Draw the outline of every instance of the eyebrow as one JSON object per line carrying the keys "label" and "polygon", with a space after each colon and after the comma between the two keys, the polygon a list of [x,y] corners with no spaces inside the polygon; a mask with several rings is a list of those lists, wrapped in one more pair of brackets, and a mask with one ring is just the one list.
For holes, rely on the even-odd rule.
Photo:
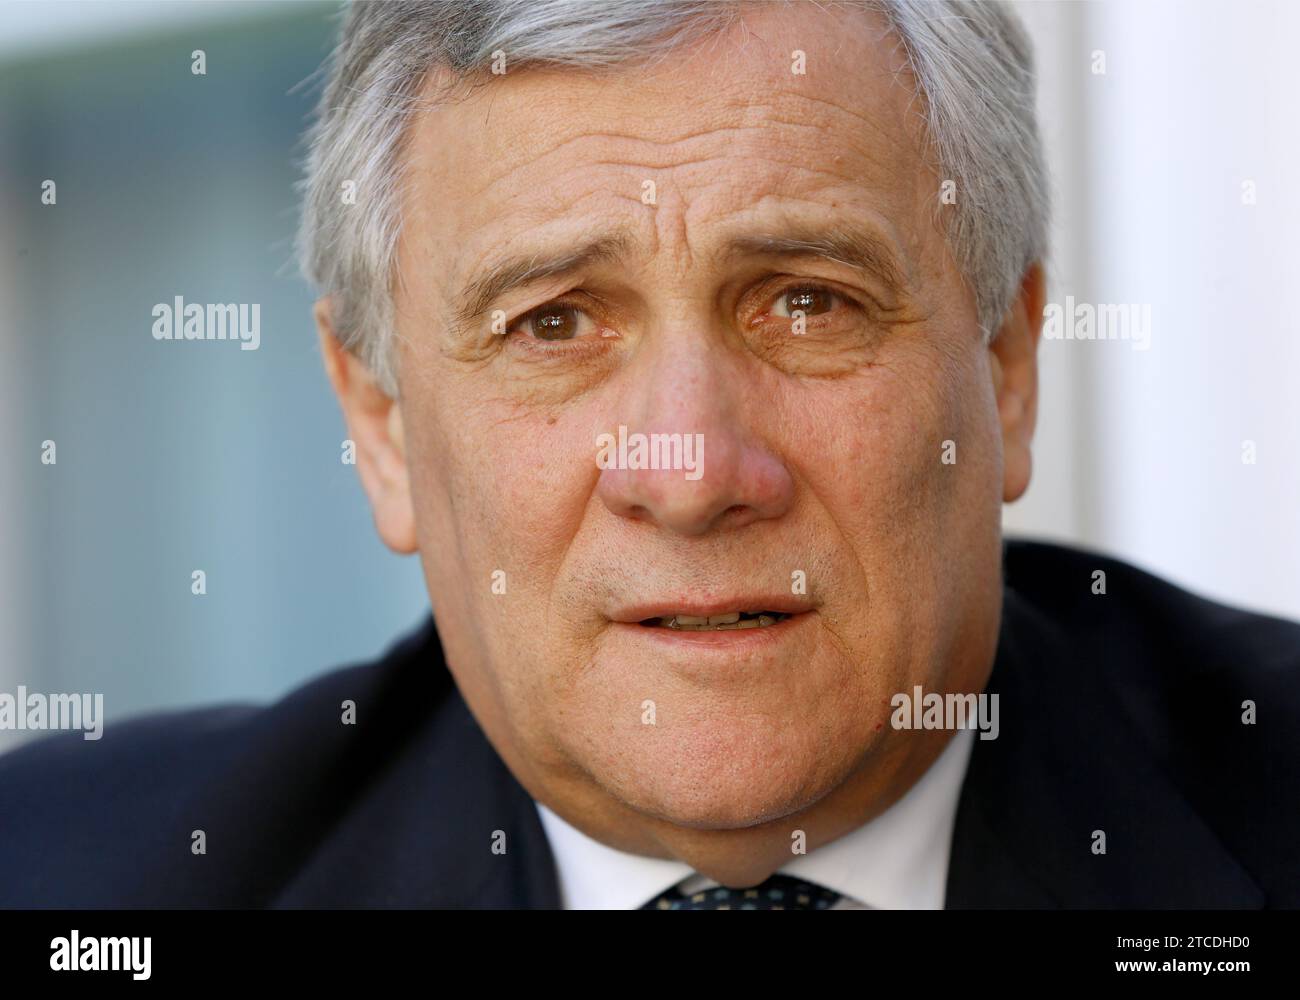
{"label": "eyebrow", "polygon": [[786,227],[779,233],[739,237],[728,243],[727,252],[735,256],[750,255],[823,259],[842,264],[874,277],[885,285],[889,292],[901,295],[912,286],[907,272],[889,241],[869,229],[839,224],[826,227],[808,228],[796,226]]}
{"label": "eyebrow", "polygon": [[[786,226],[779,232],[734,237],[723,249],[724,256],[749,256],[819,258],[842,264],[879,279],[891,293],[903,294],[911,284],[890,242],[869,229],[840,224],[827,227]],[[572,273],[597,263],[622,260],[636,244],[629,232],[620,231],[595,238],[575,249],[547,257],[544,251],[505,257],[471,280],[459,297],[465,304],[456,310],[456,320],[462,328],[470,326],[495,301],[511,290],[547,279]]]}
{"label": "eyebrow", "polygon": [[463,327],[469,325],[501,296],[518,287],[574,272],[599,262],[615,261],[626,255],[634,244],[631,236],[623,231],[596,238],[574,249],[549,258],[540,253],[507,257],[493,264],[470,282],[459,298],[466,304],[456,310],[457,321]]}

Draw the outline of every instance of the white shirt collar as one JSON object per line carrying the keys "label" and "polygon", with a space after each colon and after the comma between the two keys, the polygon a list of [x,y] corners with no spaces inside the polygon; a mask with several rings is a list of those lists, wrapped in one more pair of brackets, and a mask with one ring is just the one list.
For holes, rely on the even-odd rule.
{"label": "white shirt collar", "polygon": [[[939,909],[943,908],[952,834],[958,801],[975,736],[973,729],[959,730],[921,779],[887,810],[859,828],[804,855],[795,856],[778,871],[821,884],[870,907],[884,909]],[[541,803],[535,803],[556,863],[562,905],[567,909],[635,909],[695,872],[684,862],[647,857],[616,850],[584,834]]]}

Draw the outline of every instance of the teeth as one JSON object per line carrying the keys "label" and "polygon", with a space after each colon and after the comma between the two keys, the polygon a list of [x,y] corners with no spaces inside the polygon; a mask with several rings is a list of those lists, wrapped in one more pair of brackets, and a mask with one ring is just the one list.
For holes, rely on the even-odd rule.
{"label": "teeth", "polygon": [[771,615],[759,614],[742,620],[740,612],[705,617],[682,615],[663,617],[659,619],[659,625],[679,630],[731,630],[757,628],[775,624],[777,619]]}
{"label": "teeth", "polygon": [[705,625],[716,626],[738,622],[741,616],[739,612],[705,617],[682,615],[675,616],[676,623],[681,626],[696,625],[701,626]]}

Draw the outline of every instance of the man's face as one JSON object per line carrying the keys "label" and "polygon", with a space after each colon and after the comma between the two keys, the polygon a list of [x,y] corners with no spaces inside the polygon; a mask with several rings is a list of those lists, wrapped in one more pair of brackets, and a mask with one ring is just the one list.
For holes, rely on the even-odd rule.
{"label": "man's face", "polygon": [[[1000,501],[1025,487],[1004,477],[999,364],[980,338],[975,309],[941,234],[940,178],[923,165],[920,106],[896,43],[865,15],[806,8],[749,10],[743,24],[654,66],[594,75],[559,69],[508,71],[462,101],[424,113],[410,132],[397,295],[401,403],[387,416],[365,475],[384,538],[399,551],[418,548],[449,665],[476,717],[527,789],[575,823],[625,849],[679,856],[732,879],[750,876],[728,860],[739,836],[765,837],[760,853],[788,855],[791,829],[810,830],[810,846],[843,833],[887,805],[922,772],[950,735],[893,731],[890,700],[896,692],[981,690],[992,659],[1000,609]],[[684,470],[601,468],[598,435],[636,434],[702,435],[702,476]],[[790,616],[755,627],[695,632],[642,623],[647,618],[765,611]],[[483,280],[504,260],[546,263],[596,246],[576,267],[493,291]],[[832,239],[841,261],[797,248]],[[791,49],[806,52],[806,73],[798,73]]]}

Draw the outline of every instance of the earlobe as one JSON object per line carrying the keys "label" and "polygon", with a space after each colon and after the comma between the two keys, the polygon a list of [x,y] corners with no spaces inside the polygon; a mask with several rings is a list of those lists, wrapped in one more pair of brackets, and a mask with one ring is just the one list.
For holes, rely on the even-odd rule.
{"label": "earlobe", "polygon": [[354,442],[357,471],[370,503],[377,531],[385,544],[398,554],[413,554],[417,549],[414,512],[410,489],[400,405],[380,389],[364,364],[341,344],[333,328],[329,299],[321,299],[314,309],[325,369],[344,415],[349,437]]}

